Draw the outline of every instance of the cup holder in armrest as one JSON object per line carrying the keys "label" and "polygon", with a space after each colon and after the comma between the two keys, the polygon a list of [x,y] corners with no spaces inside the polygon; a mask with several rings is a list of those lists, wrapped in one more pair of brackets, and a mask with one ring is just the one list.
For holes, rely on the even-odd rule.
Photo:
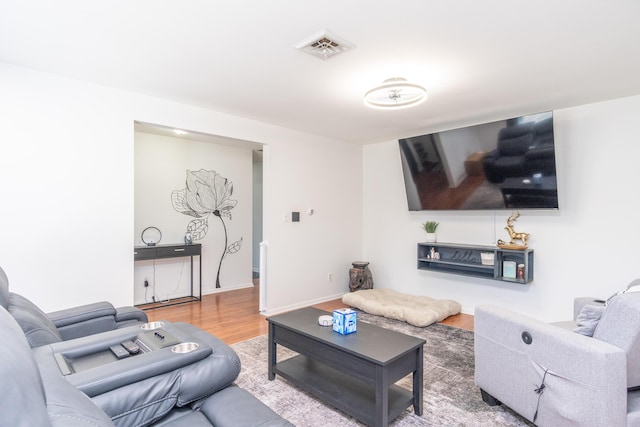
{"label": "cup holder in armrest", "polygon": [[178,344],[174,345],[171,349],[172,352],[177,353],[183,354],[184,353],[189,353],[198,349],[199,348],[199,344],[198,343],[190,342],[185,342]]}
{"label": "cup holder in armrest", "polygon": [[160,321],[153,321],[155,322],[150,322],[146,323],[141,326],[141,329],[146,330],[153,330],[158,329],[164,326],[164,322]]}

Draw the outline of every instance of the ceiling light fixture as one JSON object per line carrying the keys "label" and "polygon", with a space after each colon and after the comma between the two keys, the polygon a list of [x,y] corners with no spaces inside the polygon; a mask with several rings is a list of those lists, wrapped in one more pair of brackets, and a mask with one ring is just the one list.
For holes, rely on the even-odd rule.
{"label": "ceiling light fixture", "polygon": [[404,108],[417,105],[426,100],[427,94],[426,90],[421,86],[416,84],[410,83],[405,79],[400,77],[396,77],[385,80],[382,85],[376,87],[368,91],[364,96],[365,105],[373,108],[388,109],[395,109]]}

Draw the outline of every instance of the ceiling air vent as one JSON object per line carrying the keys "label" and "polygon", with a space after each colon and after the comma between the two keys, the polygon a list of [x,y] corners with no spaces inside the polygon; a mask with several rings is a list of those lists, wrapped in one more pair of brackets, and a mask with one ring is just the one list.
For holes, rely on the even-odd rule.
{"label": "ceiling air vent", "polygon": [[295,45],[295,48],[321,59],[326,60],[337,54],[353,48],[356,46],[332,34],[328,30],[323,29]]}

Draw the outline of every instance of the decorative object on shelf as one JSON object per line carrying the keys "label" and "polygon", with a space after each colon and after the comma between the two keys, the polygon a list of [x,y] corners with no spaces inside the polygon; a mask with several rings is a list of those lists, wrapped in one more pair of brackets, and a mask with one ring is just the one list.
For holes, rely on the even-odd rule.
{"label": "decorative object on shelf", "polygon": [[351,292],[362,289],[372,289],[374,285],[373,283],[372,274],[368,267],[369,262],[361,261],[355,261],[352,263],[352,267],[349,271],[349,276],[350,280],[349,287]]}
{"label": "decorative object on shelf", "polygon": [[515,279],[516,277],[516,262],[514,261],[505,260],[504,262],[503,260],[503,271],[502,273],[505,278]]}
{"label": "decorative object on shelf", "polygon": [[187,231],[184,236],[184,240],[185,244],[191,244],[193,243],[193,239],[191,233],[188,231]]}
{"label": "decorative object on shelf", "polygon": [[224,232],[224,250],[220,259],[216,279],[216,288],[220,288],[220,272],[223,259],[228,255],[238,252],[242,246],[243,238],[229,245],[226,225],[223,218],[227,217],[231,220],[231,210],[237,205],[237,201],[230,198],[233,193],[233,183],[219,174],[215,171],[207,171],[202,169],[198,171],[187,170],[186,189],[172,191],[171,198],[174,209],[179,212],[196,218],[190,221],[187,227],[187,232],[191,234],[192,240],[200,240],[206,236],[208,229],[208,219],[211,214],[220,219]]}
{"label": "decorative object on shelf", "polygon": [[[525,233],[517,232],[514,229],[513,224],[521,214],[516,210],[507,220],[507,227],[504,228],[509,234],[511,240],[508,243],[504,241],[499,239],[497,243],[497,246],[503,249],[522,250],[527,249],[527,241],[530,235],[529,233]],[[523,244],[517,244],[516,241],[519,241]]]}
{"label": "decorative object on shelf", "polygon": [[141,234],[141,239],[144,244],[148,246],[154,246],[160,242],[162,237],[161,231],[156,227],[151,226],[144,229]]}
{"label": "decorative object on shelf", "polygon": [[481,264],[484,265],[494,266],[495,254],[492,252],[481,252]]}
{"label": "decorative object on shelf", "polygon": [[426,240],[427,243],[436,242],[437,240],[437,236],[436,232],[437,228],[439,225],[439,223],[435,221],[428,221],[424,223],[423,222],[422,226],[427,235]]}

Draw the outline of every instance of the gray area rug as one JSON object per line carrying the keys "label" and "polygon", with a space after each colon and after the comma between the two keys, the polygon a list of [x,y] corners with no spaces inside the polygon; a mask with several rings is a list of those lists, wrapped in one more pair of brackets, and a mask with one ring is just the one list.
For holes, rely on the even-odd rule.
{"label": "gray area rug", "polygon": [[[479,390],[474,383],[474,363],[473,332],[437,324],[422,328],[412,326],[406,323],[365,313],[358,311],[358,322],[363,321],[425,339],[424,364],[424,404],[422,416],[416,416],[411,408],[391,423],[393,427],[416,426],[531,426],[528,422],[504,406],[489,407],[481,399]],[[347,415],[329,406],[291,385],[279,376],[273,381],[267,379],[267,336],[263,335],[231,346],[238,354],[242,363],[242,370],[236,383],[250,392],[283,417],[299,427],[352,426],[363,425]],[[278,345],[278,361],[296,354]],[[411,376],[407,376],[397,383],[410,390],[412,385]]]}

